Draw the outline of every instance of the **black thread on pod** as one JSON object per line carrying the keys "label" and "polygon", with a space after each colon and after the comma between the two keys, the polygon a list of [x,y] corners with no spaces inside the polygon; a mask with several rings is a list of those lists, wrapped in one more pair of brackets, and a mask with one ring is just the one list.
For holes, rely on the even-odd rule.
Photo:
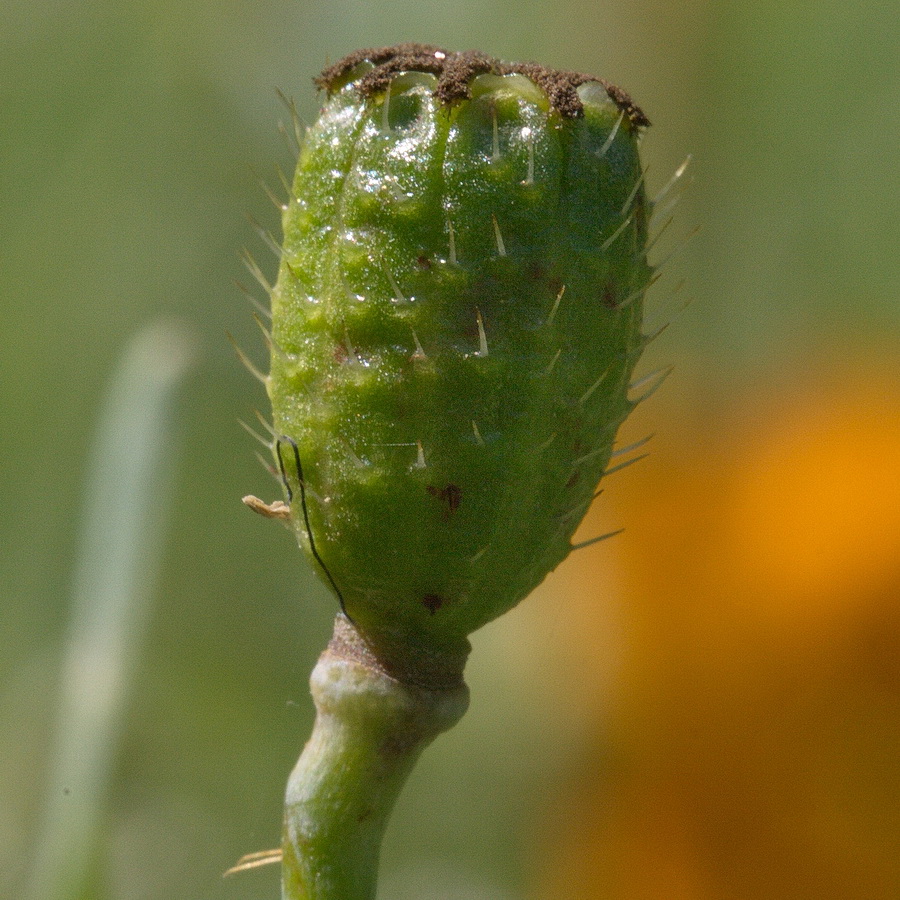
{"label": "black thread on pod", "polygon": [[304,477],[297,443],[291,438],[281,434],[276,440],[276,454],[278,459],[282,480],[286,490],[289,503],[293,502],[293,493],[287,475],[281,451],[282,442],[289,444],[293,449],[300,492],[300,500],[311,553],[326,575],[333,589],[337,595],[342,613],[352,622],[354,622],[347,612],[342,594],[328,568],[317,551],[311,528],[306,500]]}

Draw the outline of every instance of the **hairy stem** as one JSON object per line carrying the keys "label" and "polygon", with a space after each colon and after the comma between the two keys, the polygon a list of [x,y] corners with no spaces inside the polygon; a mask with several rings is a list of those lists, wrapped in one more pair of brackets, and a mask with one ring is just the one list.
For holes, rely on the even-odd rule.
{"label": "hairy stem", "polygon": [[338,616],[332,641],[312,671],[311,688],[317,712],[313,733],[287,783],[283,836],[283,900],[375,900],[378,862],[384,829],[396,799],[421,752],[437,735],[455,725],[468,707],[468,691],[461,678],[461,664],[448,669],[444,682],[423,687],[394,677],[370,651],[346,616]]}

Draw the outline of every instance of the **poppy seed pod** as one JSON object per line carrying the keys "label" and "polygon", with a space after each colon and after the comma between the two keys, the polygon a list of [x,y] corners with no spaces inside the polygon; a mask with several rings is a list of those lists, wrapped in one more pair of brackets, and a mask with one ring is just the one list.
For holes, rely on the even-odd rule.
{"label": "poppy seed pod", "polygon": [[272,298],[272,361],[268,387],[273,409],[277,462],[284,476],[298,539],[358,630],[382,657],[402,667],[415,656],[456,652],[471,632],[516,604],[564,559],[610,459],[617,429],[634,405],[627,388],[645,341],[641,328],[643,295],[651,274],[645,253],[647,209],[637,142],[647,120],[625,93],[600,79],[418,44],[357,52],[324,72],[318,83],[328,93],[321,113],[306,134],[285,213],[282,263]]}

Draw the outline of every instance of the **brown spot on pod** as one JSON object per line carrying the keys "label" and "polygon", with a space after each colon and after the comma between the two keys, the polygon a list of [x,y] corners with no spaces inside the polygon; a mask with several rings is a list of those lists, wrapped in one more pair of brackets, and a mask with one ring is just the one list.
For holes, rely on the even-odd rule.
{"label": "brown spot on pod", "polygon": [[462,492],[460,487],[451,483],[444,488],[440,489],[433,485],[427,485],[426,489],[429,494],[442,502],[443,506],[442,517],[445,521],[459,508],[462,497]]}
{"label": "brown spot on pod", "polygon": [[425,594],[422,599],[422,604],[433,616],[444,605],[445,601],[440,595],[434,594]]}
{"label": "brown spot on pod", "polygon": [[618,308],[618,302],[614,285],[607,283],[603,289],[602,300],[604,306],[610,309],[614,309]]}

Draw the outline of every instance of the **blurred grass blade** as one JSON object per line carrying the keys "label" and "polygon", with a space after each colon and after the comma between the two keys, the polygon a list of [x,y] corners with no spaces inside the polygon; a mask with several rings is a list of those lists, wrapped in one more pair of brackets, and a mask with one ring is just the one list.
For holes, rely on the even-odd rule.
{"label": "blurred grass blade", "polygon": [[35,845],[35,854],[27,897],[31,900],[76,900],[85,896],[99,855],[102,821],[131,677],[135,669],[148,616],[173,480],[174,395],[190,362],[191,342],[183,326],[166,320],[143,329],[126,348],[110,385],[92,450],[73,587],[71,622],[64,652],[55,741],[45,781],[47,791]]}

